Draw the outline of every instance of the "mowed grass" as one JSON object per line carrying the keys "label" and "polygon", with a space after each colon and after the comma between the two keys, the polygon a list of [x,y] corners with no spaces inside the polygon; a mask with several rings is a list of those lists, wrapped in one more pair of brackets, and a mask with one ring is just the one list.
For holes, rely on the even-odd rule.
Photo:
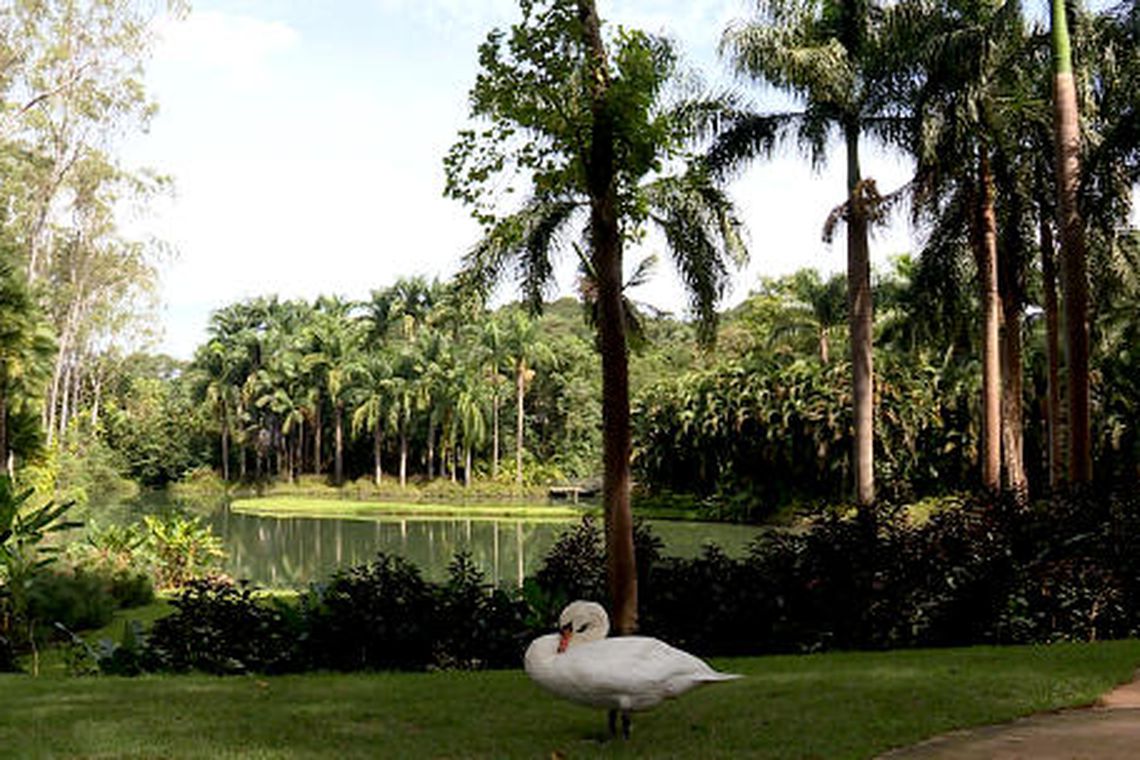
{"label": "mowed grass", "polygon": [[223,678],[199,676],[77,679],[0,676],[0,752],[4,757],[323,758],[549,758],[554,757],[863,758],[955,728],[1004,721],[1037,711],[1091,703],[1099,695],[1130,678],[1140,658],[1140,641],[1095,644],[787,656],[715,660],[718,667],[745,674],[745,679],[702,689],[635,717],[632,741],[605,741],[603,712],[562,702],[537,689],[521,671]]}
{"label": "mowed grass", "polygon": [[569,506],[473,504],[469,505],[362,501],[300,496],[269,496],[249,499],[235,499],[229,507],[235,512],[273,517],[324,517],[348,519],[373,519],[389,517],[405,517],[417,519],[452,519],[456,517],[478,519],[524,519],[565,521],[579,518],[591,510]]}

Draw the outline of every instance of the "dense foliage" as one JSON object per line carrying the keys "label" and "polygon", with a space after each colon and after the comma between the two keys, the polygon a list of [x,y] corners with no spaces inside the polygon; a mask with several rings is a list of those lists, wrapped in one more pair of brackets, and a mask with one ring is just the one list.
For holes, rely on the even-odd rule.
{"label": "dense foliage", "polygon": [[[791,501],[842,501],[850,478],[849,450],[852,427],[849,408],[849,364],[760,355],[749,361],[732,361],[660,382],[638,397],[638,469],[646,482],[678,492],[691,492],[723,502],[712,514],[754,520]],[[970,484],[977,441],[969,417],[973,386],[950,366],[903,366],[896,362],[880,362],[878,371],[879,413],[877,465],[881,487],[904,489],[903,495],[925,494],[951,483],[961,487]]]}
{"label": "dense foliage", "polygon": [[[760,653],[1100,640],[1140,634],[1140,496],[1127,495],[1059,497],[1029,505],[1015,500],[943,500],[922,520],[903,510],[882,513],[875,521],[826,513],[802,530],[775,529],[760,536],[742,557],[730,557],[713,545],[692,559],[662,556],[658,539],[642,525],[637,530],[642,631],[703,655],[752,655]],[[444,583],[425,582],[417,568],[400,558],[384,555],[367,564],[339,571],[292,603],[255,594],[248,586],[219,579],[192,582],[178,595],[175,613],[160,620],[136,648],[133,662],[146,669],[227,673],[322,669],[351,670],[517,667],[528,640],[548,630],[568,599],[605,597],[605,569],[601,527],[587,520],[564,533],[522,590],[493,589],[465,555],[456,556]],[[114,646],[106,650],[106,666],[120,668],[124,654]]]}

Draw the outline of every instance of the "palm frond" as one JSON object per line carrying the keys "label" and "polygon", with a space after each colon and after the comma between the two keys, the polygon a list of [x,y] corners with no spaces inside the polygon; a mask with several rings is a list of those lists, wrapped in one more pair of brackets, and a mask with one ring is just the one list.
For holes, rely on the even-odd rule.
{"label": "palm frond", "polygon": [[715,337],[716,305],[725,292],[729,283],[729,264],[740,266],[746,261],[747,252],[741,233],[741,225],[735,214],[732,202],[718,185],[714,183],[708,173],[699,168],[694,168],[682,175],[661,179],[646,187],[646,198],[652,211],[651,216],[665,236],[677,269],[689,295],[691,309],[697,320],[698,334],[703,341],[710,342]]}
{"label": "palm frond", "polygon": [[545,293],[553,277],[553,260],[562,245],[560,233],[566,223],[582,205],[577,200],[533,198],[520,211],[499,221],[465,256],[457,279],[458,289],[487,298],[496,285],[506,277],[512,260],[518,265],[515,271],[522,288],[525,299],[533,310],[539,310]]}

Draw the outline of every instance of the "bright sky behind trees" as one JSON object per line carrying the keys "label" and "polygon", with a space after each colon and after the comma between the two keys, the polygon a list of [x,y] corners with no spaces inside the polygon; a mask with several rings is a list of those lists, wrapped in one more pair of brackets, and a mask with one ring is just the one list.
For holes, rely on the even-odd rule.
{"label": "bright sky behind trees", "polygon": [[[493,26],[507,26],[519,17],[515,0],[338,0],[333,4],[304,0],[197,0],[185,21],[161,21],[162,37],[148,70],[148,83],[161,108],[149,134],[130,141],[127,160],[173,175],[177,192],[134,228],[171,242],[178,255],[163,267],[161,350],[186,359],[203,339],[210,311],[243,298],[269,294],[310,299],[324,292],[360,298],[404,275],[451,276],[480,232],[459,203],[443,199],[443,157],[467,118],[467,94],[477,70],[477,47]],[[790,146],[781,159],[755,165],[731,187],[749,231],[752,264],[739,274],[727,304],[743,298],[761,274],[782,274],[804,266],[835,272],[845,267],[845,246],[822,244],[821,231],[827,213],[845,197],[841,160],[817,173]],[[610,22],[668,35],[708,81],[729,84],[727,65],[716,56],[716,45],[727,23],[750,12],[745,0],[614,0],[600,3],[599,13]],[[631,293],[636,300],[679,313],[685,300],[667,265],[662,265],[651,283]],[[884,191],[896,188],[908,175],[909,163],[868,146],[864,170]],[[916,248],[904,217],[872,239],[873,261]],[[760,108],[780,107],[777,97],[742,81],[736,85]],[[571,291],[575,262],[565,261],[562,292]],[[643,254],[661,250],[650,239]],[[500,297],[514,299],[515,291],[504,288]]]}

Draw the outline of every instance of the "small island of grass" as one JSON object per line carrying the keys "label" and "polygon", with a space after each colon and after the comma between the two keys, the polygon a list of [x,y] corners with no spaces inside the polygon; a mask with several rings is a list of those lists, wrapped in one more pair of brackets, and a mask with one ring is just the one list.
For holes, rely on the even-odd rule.
{"label": "small island of grass", "polygon": [[377,519],[411,517],[418,519],[452,519],[456,518],[479,519],[521,519],[543,521],[566,521],[578,519],[585,515],[597,513],[596,509],[571,506],[523,504],[444,504],[332,499],[293,495],[235,499],[230,507],[233,512],[275,517],[310,517],[352,519]]}

